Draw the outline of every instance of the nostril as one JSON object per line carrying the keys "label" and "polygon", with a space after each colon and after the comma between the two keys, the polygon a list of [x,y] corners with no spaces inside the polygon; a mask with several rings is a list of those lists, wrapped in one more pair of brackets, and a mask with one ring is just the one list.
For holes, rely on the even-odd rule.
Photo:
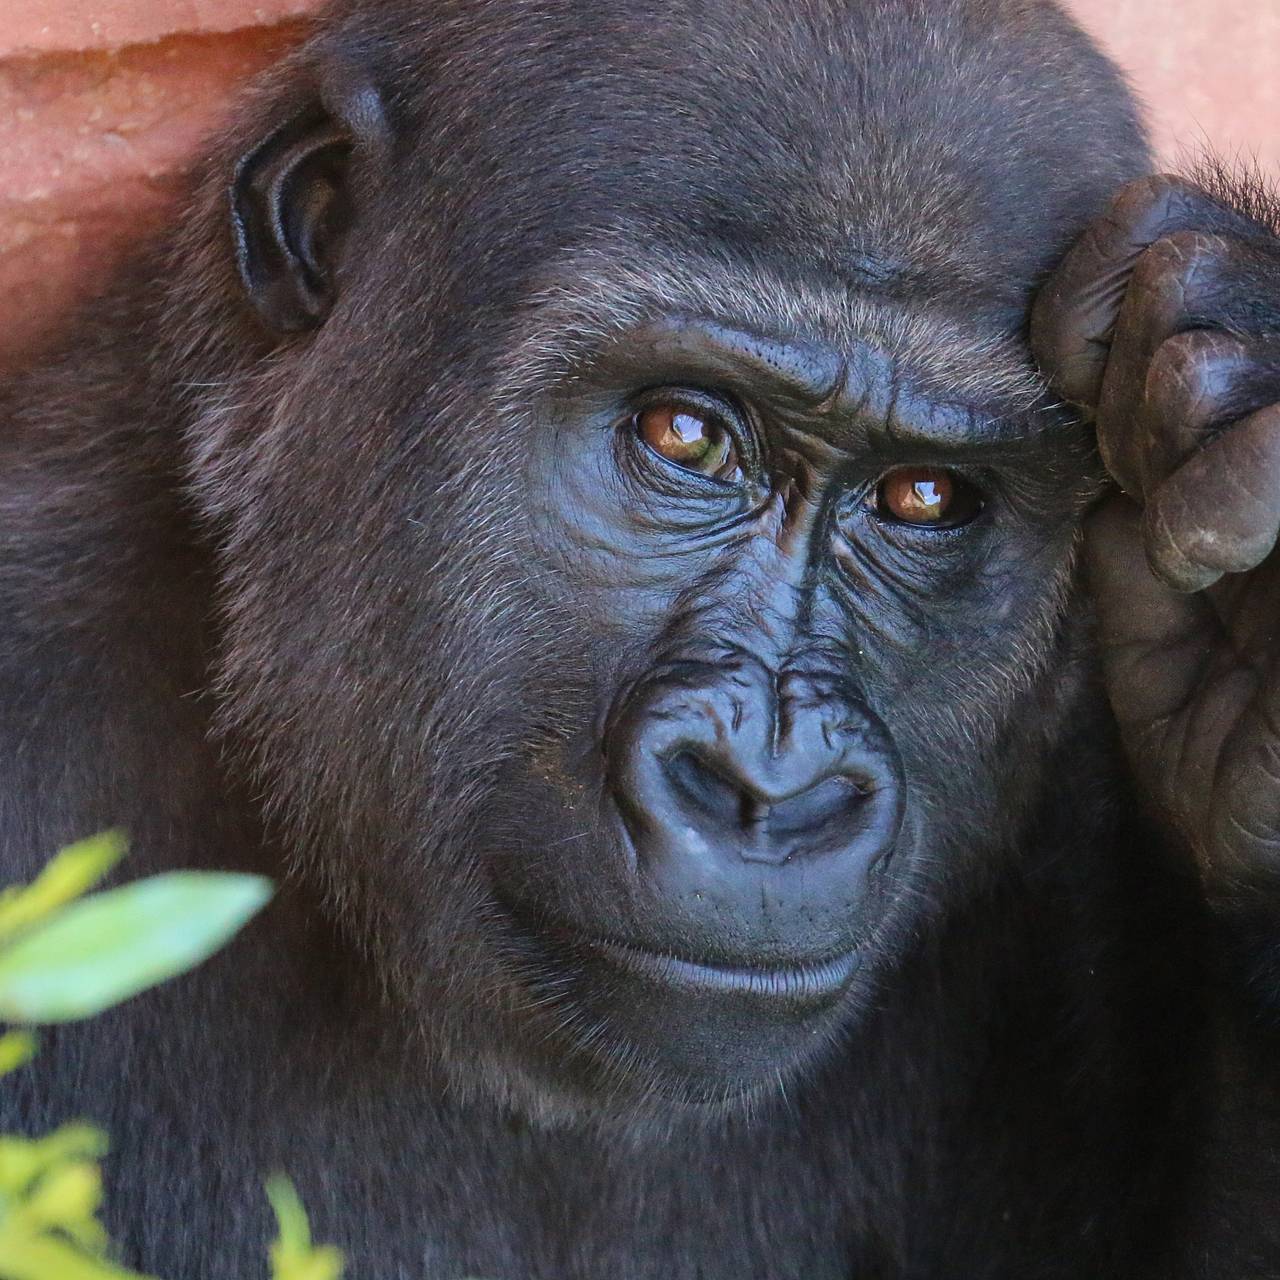
{"label": "nostril", "polygon": [[872,790],[847,775],[834,775],[822,778],[800,791],[784,796],[770,796],[760,783],[722,771],[718,764],[690,750],[681,750],[663,763],[664,771],[685,808],[721,826],[755,832],[761,839],[786,839],[815,833],[851,816]]}
{"label": "nostril", "polygon": [[774,804],[768,812],[767,825],[770,834],[776,837],[788,837],[818,832],[822,828],[849,816],[866,800],[870,791],[847,776],[830,776],[801,793]]}
{"label": "nostril", "polygon": [[674,788],[681,797],[695,809],[727,825],[748,825],[757,820],[755,814],[756,802],[741,786],[721,773],[689,750],[679,752],[665,762],[665,770]]}

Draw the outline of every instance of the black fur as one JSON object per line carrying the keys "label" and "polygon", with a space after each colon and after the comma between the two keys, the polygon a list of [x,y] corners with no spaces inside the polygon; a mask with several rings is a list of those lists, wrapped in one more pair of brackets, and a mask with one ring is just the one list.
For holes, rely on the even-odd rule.
{"label": "black fur", "polygon": [[[1149,163],[1133,109],[1116,73],[1054,5],[1026,0],[435,0],[338,8],[297,55],[259,86],[205,163],[180,226],[139,253],[50,361],[0,390],[0,808],[5,881],[24,879],[61,843],[111,825],[131,832],[130,875],[176,865],[265,869],[284,886],[267,916],[203,970],[90,1024],[49,1036],[38,1062],[4,1087],[8,1122],[37,1130],[82,1114],[111,1129],[110,1216],[129,1263],[191,1280],[256,1275],[269,1228],[259,1178],[277,1165],[293,1174],[320,1237],[347,1251],[353,1277],[895,1280],[1280,1276],[1271,1180],[1255,1167],[1253,1046],[1211,1014],[1211,953],[1193,878],[1135,809],[1098,683],[1074,561],[1077,524],[1101,477],[1086,435],[1044,394],[1023,335],[1031,291],[1114,189]],[[900,838],[845,922],[864,959],[837,1009],[818,1020],[707,1015],[598,984],[578,992],[589,966],[532,959],[493,894],[496,879],[552,934],[565,919],[670,949],[694,934],[721,960],[746,943],[702,920],[678,926],[628,879],[607,838],[596,734],[657,661],[715,667],[734,653],[820,652],[840,705],[885,731],[905,799]],[[895,463],[937,461],[907,434],[956,406],[983,423],[1000,525],[924,560],[841,506],[845,575],[803,579],[804,608],[786,618],[757,537],[705,549],[649,495],[619,533],[610,472],[573,469],[611,453],[583,425],[613,411],[602,363],[648,359],[629,334],[675,315],[845,352],[827,419],[862,442],[847,450],[855,490]],[[321,213],[310,225],[264,177],[297,135]],[[760,943],[760,963],[784,960],[799,933]],[[671,374],[630,372],[627,395]]]}

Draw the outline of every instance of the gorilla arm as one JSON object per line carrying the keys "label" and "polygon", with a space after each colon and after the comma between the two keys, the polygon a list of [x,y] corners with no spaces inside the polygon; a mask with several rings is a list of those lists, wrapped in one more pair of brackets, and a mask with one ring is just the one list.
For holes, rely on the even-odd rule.
{"label": "gorilla arm", "polygon": [[1280,1009],[1280,555],[1274,552],[1280,525],[1280,246],[1263,192],[1210,179],[1215,195],[1188,181],[1161,176],[1131,184],[1087,231],[1041,292],[1032,316],[1032,347],[1060,393],[1095,420],[1101,456],[1123,492],[1106,500],[1086,528],[1086,560],[1098,612],[1102,659],[1108,690],[1134,773],[1162,816],[1190,848],[1230,954],[1245,963],[1250,982],[1273,1009]]}

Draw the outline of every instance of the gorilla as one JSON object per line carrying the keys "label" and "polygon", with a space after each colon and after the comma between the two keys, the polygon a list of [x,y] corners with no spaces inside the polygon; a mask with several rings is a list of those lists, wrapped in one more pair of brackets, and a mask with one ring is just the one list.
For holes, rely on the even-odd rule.
{"label": "gorilla", "polygon": [[82,1115],[110,1129],[109,1224],[126,1262],[180,1280],[259,1275],[269,1226],[261,1176],[279,1166],[362,1280],[1178,1280],[1280,1276],[1280,686],[1274,649],[1280,594],[1280,222],[1260,182],[1154,177],[1136,109],[1118,73],[1050,0],[351,0],[258,85],[199,165],[182,212],[69,327],[56,352],[0,393],[0,827],[6,883],[26,877],[61,843],[116,824],[132,835],[131,876],[176,866],[262,869],[282,886],[270,912],[202,970],[85,1026],[49,1034],[38,1061],[5,1085],[2,1123],[34,1131]]}

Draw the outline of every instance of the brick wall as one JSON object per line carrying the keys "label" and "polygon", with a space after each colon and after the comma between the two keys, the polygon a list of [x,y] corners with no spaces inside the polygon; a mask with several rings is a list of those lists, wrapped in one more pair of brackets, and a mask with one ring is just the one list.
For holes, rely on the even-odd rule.
{"label": "brick wall", "polygon": [[[232,88],[299,38],[315,0],[0,0],[0,366],[17,364],[39,346],[71,299],[94,286],[117,250],[163,215],[178,173],[202,133],[216,124]],[[1158,143],[1166,154],[1206,138],[1221,146],[1255,152],[1270,164],[1280,153],[1280,7],[1269,0],[1073,0],[1075,9],[1128,67],[1150,107]]]}

